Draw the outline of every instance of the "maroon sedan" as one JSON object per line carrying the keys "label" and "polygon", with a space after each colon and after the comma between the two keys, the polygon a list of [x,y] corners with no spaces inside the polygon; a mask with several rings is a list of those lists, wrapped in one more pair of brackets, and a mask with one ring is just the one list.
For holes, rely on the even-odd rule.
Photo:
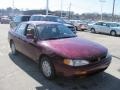
{"label": "maroon sedan", "polygon": [[74,33],[65,26],[62,24],[55,22],[47,22],[41,21],[35,22],[37,21],[33,21],[29,22],[25,22],[20,24],[16,29],[12,30],[9,31],[9,35],[8,36],[11,49],[13,54],[15,55],[17,52],[18,51],[22,53],[32,59],[39,64],[39,67],[45,77],[49,79],[53,79],[55,76],[55,75],[72,76],[84,76],[98,72],[104,71],[109,65],[111,61],[111,56],[106,48],[96,43],[77,37]]}

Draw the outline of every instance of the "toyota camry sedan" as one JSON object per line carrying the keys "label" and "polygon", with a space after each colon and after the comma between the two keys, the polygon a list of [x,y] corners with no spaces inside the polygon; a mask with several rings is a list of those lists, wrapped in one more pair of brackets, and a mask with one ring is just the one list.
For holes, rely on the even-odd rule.
{"label": "toyota camry sedan", "polygon": [[77,76],[85,76],[93,74],[104,71],[110,64],[111,60],[111,56],[108,51],[108,49],[101,45],[91,41],[78,37],[68,28],[62,24],[56,22],[38,21],[29,21],[31,22],[26,22],[22,23],[15,29],[9,31],[8,36],[10,46],[12,55],[16,55],[18,51],[19,52],[20,52],[31,59],[38,63],[40,71],[42,72],[43,76],[44,76],[48,79],[53,79],[56,77],[54,76],[61,75],[66,77]]}

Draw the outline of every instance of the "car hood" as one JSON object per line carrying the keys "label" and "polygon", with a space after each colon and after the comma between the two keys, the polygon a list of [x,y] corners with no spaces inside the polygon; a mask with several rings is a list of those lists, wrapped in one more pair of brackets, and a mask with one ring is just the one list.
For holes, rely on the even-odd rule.
{"label": "car hood", "polygon": [[91,41],[76,37],[74,38],[70,38],[55,40],[51,40],[43,41],[42,44],[44,46],[53,52],[54,52],[59,55],[65,58],[74,59],[86,59],[92,57],[101,57],[106,56],[107,52],[107,49],[104,47],[96,43],[92,42]]}
{"label": "car hood", "polygon": [[74,27],[74,26],[70,24],[64,23],[65,26],[70,27]]}

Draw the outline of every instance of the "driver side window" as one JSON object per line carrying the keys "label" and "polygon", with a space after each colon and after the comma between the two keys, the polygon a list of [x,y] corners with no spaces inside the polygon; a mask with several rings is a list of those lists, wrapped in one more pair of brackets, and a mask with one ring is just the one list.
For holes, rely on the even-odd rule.
{"label": "driver side window", "polygon": [[103,23],[103,26],[107,26],[107,24],[105,23]]}

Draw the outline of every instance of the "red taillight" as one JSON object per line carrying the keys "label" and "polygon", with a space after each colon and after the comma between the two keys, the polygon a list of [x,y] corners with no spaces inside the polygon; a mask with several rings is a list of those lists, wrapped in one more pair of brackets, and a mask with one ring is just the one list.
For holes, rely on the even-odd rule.
{"label": "red taillight", "polygon": [[81,28],[85,28],[85,25],[81,25]]}

